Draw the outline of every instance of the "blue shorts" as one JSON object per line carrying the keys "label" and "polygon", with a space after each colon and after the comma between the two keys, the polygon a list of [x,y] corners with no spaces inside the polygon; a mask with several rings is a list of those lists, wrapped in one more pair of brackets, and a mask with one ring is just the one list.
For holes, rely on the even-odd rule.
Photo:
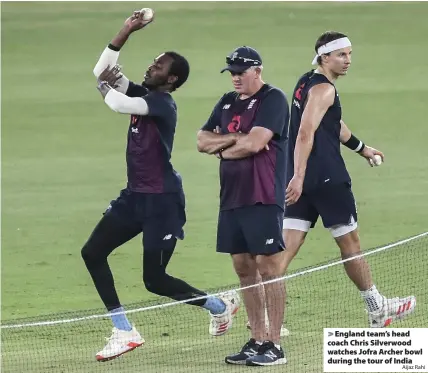
{"label": "blue shorts", "polygon": [[186,222],[185,203],[184,193],[175,193],[155,194],[139,193],[124,189],[116,200],[111,201],[110,205],[107,209],[104,214],[110,214],[120,219],[122,226],[131,228],[133,227],[143,233],[143,245],[145,250],[163,250],[171,246],[171,241],[175,241],[175,239],[184,239],[184,232],[183,228]]}
{"label": "blue shorts", "polygon": [[282,236],[282,226],[283,212],[281,208],[275,205],[270,205],[256,204],[235,209],[220,211],[218,220],[217,239],[217,252],[235,254],[248,253],[252,255],[272,255],[284,250],[285,247]]}
{"label": "blue shorts", "polygon": [[295,229],[308,232],[307,231],[315,226],[319,216],[321,217],[324,227],[329,228],[335,238],[353,230],[357,227],[357,212],[356,203],[352,192],[350,183],[342,183],[340,184],[323,186],[309,193],[303,193],[295,205],[285,206],[283,229]]}

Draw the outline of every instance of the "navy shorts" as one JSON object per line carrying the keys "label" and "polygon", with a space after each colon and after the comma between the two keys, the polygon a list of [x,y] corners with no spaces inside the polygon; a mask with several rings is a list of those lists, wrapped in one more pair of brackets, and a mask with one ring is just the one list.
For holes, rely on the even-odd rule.
{"label": "navy shorts", "polygon": [[[342,183],[340,184],[323,186],[309,193],[303,193],[295,205],[285,206],[284,217],[284,228],[301,230],[306,232],[315,225],[319,216],[321,217],[324,227],[332,229],[337,229],[341,227],[347,227],[351,228],[356,227],[357,215],[356,203],[352,192],[350,183]],[[332,234],[337,237],[344,230],[340,230]]]}
{"label": "navy shorts", "polygon": [[252,255],[270,255],[275,254],[283,250],[285,246],[282,237],[282,228],[283,212],[281,208],[275,205],[270,205],[256,204],[235,209],[220,211],[218,220],[217,239],[217,252],[235,254],[248,253]]}
{"label": "navy shorts", "polygon": [[139,193],[124,189],[116,200],[111,201],[110,205],[104,213],[113,215],[120,220],[122,225],[126,227],[135,227],[143,233],[143,245],[145,250],[165,250],[171,247],[171,242],[177,239],[184,239],[184,232],[183,228],[186,222],[185,203],[184,193],[173,193],[157,194]]}

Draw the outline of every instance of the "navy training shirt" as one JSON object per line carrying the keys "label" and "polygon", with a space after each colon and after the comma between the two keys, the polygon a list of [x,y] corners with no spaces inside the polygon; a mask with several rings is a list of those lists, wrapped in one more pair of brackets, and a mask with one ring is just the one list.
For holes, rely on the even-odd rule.
{"label": "navy training shirt", "polygon": [[131,191],[143,193],[174,193],[182,190],[181,176],[174,170],[170,160],[172,151],[177,120],[177,106],[170,93],[165,92],[149,91],[146,87],[130,82],[126,95],[132,97],[142,97],[147,102],[149,110],[148,116],[131,115],[130,125],[128,131],[126,153],[128,187]]}
{"label": "navy training shirt", "polygon": [[202,130],[213,131],[217,126],[221,126],[221,133],[225,134],[236,132],[249,133],[253,127],[257,126],[267,128],[275,134],[268,144],[270,149],[268,151],[264,149],[258,153],[242,159],[220,161],[220,210],[228,210],[246,206],[250,206],[258,203],[270,205],[277,205],[283,210],[285,199],[285,152],[286,134],[289,117],[289,108],[285,94],[279,89],[267,84],[265,84],[256,94],[244,100],[239,100],[239,94],[235,92],[228,92],[219,100]]}
{"label": "navy training shirt", "polygon": [[332,185],[351,181],[350,177],[340,151],[340,136],[342,111],[339,96],[334,85],[328,79],[325,75],[317,73],[312,70],[302,76],[298,81],[294,90],[292,100],[291,117],[289,127],[287,149],[287,186],[293,176],[294,172],[294,151],[304,109],[308,93],[311,88],[319,84],[326,83],[333,85],[335,89],[335,99],[333,105],[329,107],[315,133],[314,138],[313,147],[308,160],[303,187],[303,191],[308,192],[328,183]]}

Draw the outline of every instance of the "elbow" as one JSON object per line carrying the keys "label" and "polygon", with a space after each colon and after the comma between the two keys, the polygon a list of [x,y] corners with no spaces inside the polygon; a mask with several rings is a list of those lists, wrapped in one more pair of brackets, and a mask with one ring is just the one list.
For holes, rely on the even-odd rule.
{"label": "elbow", "polygon": [[314,134],[312,131],[308,131],[308,130],[301,127],[299,130],[298,137],[298,141],[303,143],[306,144],[312,144],[313,142]]}
{"label": "elbow", "polygon": [[254,144],[250,150],[252,152],[255,154],[258,153],[264,149],[265,149],[265,148],[267,144],[263,144],[257,143],[258,144]]}
{"label": "elbow", "polygon": [[106,102],[107,106],[113,111],[117,113],[121,113],[120,108],[118,104],[114,102]]}
{"label": "elbow", "polygon": [[101,74],[101,72],[99,70],[98,66],[95,66],[93,70],[93,72],[94,76],[98,79]]}
{"label": "elbow", "polygon": [[202,130],[200,130],[197,135],[197,148],[198,152],[203,153],[208,153],[209,155],[209,152],[207,148],[204,134]]}
{"label": "elbow", "polygon": [[105,104],[113,111],[117,113],[124,113],[127,107],[126,102],[123,102],[121,95],[117,93],[114,89],[110,89],[105,96],[104,99]]}
{"label": "elbow", "polygon": [[197,148],[198,152],[202,153],[206,152],[204,150],[204,148],[200,141],[198,139],[197,142]]}

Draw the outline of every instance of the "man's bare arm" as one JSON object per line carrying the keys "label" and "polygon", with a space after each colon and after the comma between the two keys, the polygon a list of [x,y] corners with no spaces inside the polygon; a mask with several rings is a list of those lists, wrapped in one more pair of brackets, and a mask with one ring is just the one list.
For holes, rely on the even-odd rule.
{"label": "man's bare arm", "polygon": [[237,142],[232,146],[225,150],[220,153],[220,158],[225,159],[239,159],[248,157],[258,153],[262,150],[266,148],[268,143],[274,135],[272,131],[266,128],[256,126],[246,135],[240,136]]}
{"label": "man's bare arm", "polygon": [[330,106],[334,104],[335,90],[333,86],[327,83],[323,83],[310,89],[306,106],[303,113],[294,151],[294,174],[286,189],[286,205],[292,205],[298,201],[302,193],[307,164],[313,146],[314,136],[320,124],[322,119]]}
{"label": "man's bare arm", "polygon": [[340,141],[343,145],[344,144],[350,139],[352,134],[350,130],[344,122],[343,120],[340,121],[341,125],[340,136],[339,135]]}
{"label": "man's bare arm", "polygon": [[238,138],[238,134],[234,133],[226,134],[221,134],[204,130],[199,130],[197,137],[197,148],[199,152],[203,153],[212,154],[217,154],[220,150],[225,149],[235,144]]}
{"label": "man's bare arm", "polygon": [[308,100],[302,116],[301,122],[296,142],[294,154],[294,175],[304,178],[306,170],[307,162],[313,146],[314,136],[320,124],[322,119],[330,106],[334,103],[335,90],[333,86],[327,83],[323,83],[311,88],[308,94]]}
{"label": "man's bare arm", "polygon": [[383,152],[380,151],[374,148],[364,144],[361,140],[357,139],[343,121],[341,119],[341,124],[340,139],[341,143],[350,149],[354,151],[367,160],[368,163],[372,168],[374,164],[374,158],[376,155],[380,156],[384,163],[385,158]]}

